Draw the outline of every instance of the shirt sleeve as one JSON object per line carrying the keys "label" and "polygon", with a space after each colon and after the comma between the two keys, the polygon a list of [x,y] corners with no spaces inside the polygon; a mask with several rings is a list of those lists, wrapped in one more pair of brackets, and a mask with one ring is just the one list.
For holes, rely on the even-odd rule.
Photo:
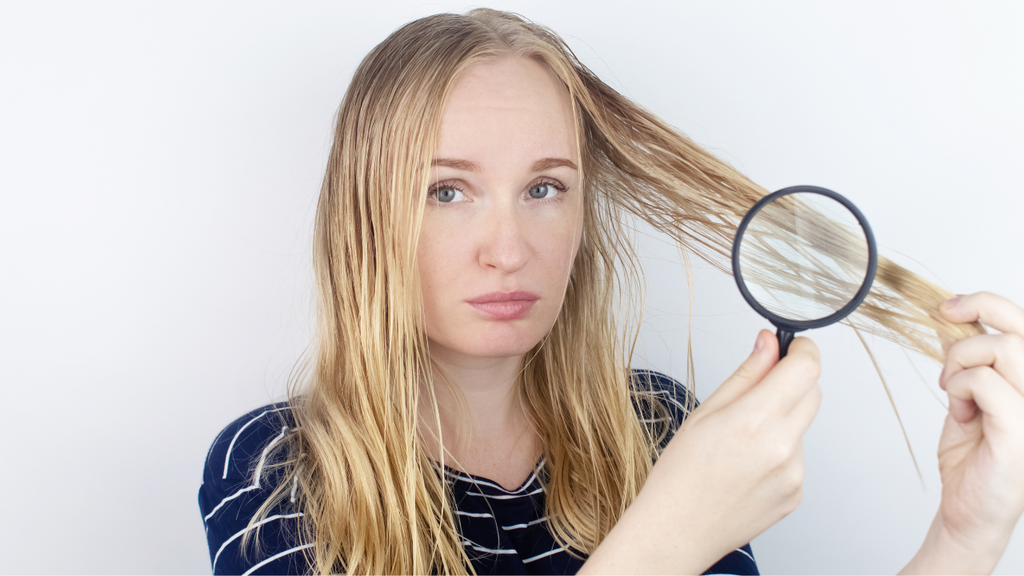
{"label": "shirt sleeve", "polygon": [[[665,405],[671,415],[672,421],[667,434],[661,445],[662,450],[674,436],[685,419],[699,404],[695,397],[691,399],[691,395],[685,385],[664,374],[647,370],[633,370],[633,376],[639,389],[647,389]],[[728,554],[709,568],[704,574],[734,574],[755,575],[760,574],[749,543]],[[640,410],[641,417],[651,418],[650,412]]]}
{"label": "shirt sleeve", "polygon": [[294,496],[273,509],[259,525],[258,545],[254,545],[252,534],[244,551],[240,545],[249,522],[276,488],[281,478],[266,469],[271,449],[289,433],[287,403],[268,406],[252,411],[231,423],[216,437],[207,455],[198,499],[209,548],[213,574],[302,574],[308,571],[304,551],[312,546],[300,544],[297,538],[298,519],[303,515],[291,506]]}

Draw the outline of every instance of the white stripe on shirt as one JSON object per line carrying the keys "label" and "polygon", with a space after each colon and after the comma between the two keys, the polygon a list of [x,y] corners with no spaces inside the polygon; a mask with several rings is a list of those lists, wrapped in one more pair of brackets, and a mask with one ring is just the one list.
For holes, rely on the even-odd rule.
{"label": "white stripe on shirt", "polygon": [[254,478],[254,485],[258,488],[260,485],[260,480],[262,469],[268,454],[274,445],[284,437],[289,427],[284,426],[280,434],[273,439],[264,449],[255,471]]}
{"label": "white stripe on shirt", "polygon": [[484,547],[468,539],[464,538],[462,543],[464,546],[468,545],[478,551],[496,554],[518,554],[518,551],[514,549],[493,549]]}
{"label": "white stripe on shirt", "polygon": [[559,547],[559,548],[551,550],[547,552],[522,560],[523,563],[529,563],[540,559],[554,554],[559,552],[563,552],[565,548]]}
{"label": "white stripe on shirt", "polygon": [[204,517],[204,521],[208,520],[211,517],[225,504],[230,501],[244,493],[260,488],[258,486],[252,485],[248,487],[240,490],[228,497],[224,498],[209,514]]}
{"label": "white stripe on shirt", "polygon": [[271,412],[275,412],[285,410],[290,407],[284,407],[270,410],[266,410],[253,418],[240,428],[239,429],[234,436],[228,448],[225,459],[225,464],[222,479],[226,479],[229,467],[230,455],[237,439],[242,431],[258,419]]}
{"label": "white stripe on shirt", "polygon": [[489,513],[481,513],[465,512],[460,510],[456,510],[456,514],[469,517],[486,518],[493,518],[493,514]]}
{"label": "white stripe on shirt", "polygon": [[445,469],[444,472],[447,476],[465,481],[472,484],[483,485],[489,486],[499,490],[507,494],[519,494],[531,486],[540,471],[546,462],[546,458],[542,458],[535,468],[530,477],[525,481],[521,487],[515,490],[509,490],[493,482],[472,478]]}
{"label": "white stripe on shirt", "polygon": [[690,412],[687,408],[675,399],[675,397],[669,395],[669,391],[665,390],[658,391],[653,391],[652,394],[655,395],[666,395],[666,398],[681,410],[684,416],[689,414]]}
{"label": "white stripe on shirt", "polygon": [[[212,569],[215,574],[216,571],[215,566],[220,555],[228,544],[239,537],[250,528],[246,527],[241,530],[226,540],[224,542],[218,550],[212,563]],[[287,518],[294,518],[303,516],[303,512],[286,515],[275,515],[267,518],[255,524],[253,528],[269,522],[276,519]]]}
{"label": "white stripe on shirt", "polygon": [[507,530],[524,528],[543,522],[547,520],[546,516],[526,523],[518,524],[507,526],[502,526],[503,529]]}
{"label": "white stripe on shirt", "polygon": [[306,544],[301,546],[295,547],[268,558],[253,566],[248,570],[241,576],[248,576],[264,565],[290,553],[304,549],[309,548],[314,546],[314,544]]}
{"label": "white stripe on shirt", "polygon": [[467,491],[465,494],[475,496],[481,496],[485,498],[502,500],[519,498],[544,492],[543,486],[531,492],[523,494],[490,495],[477,492],[473,492]]}
{"label": "white stripe on shirt", "polygon": [[283,438],[288,428],[287,426],[284,426],[281,433],[270,442],[264,450],[258,463],[255,473],[255,480],[253,484],[248,487],[244,488],[225,498],[207,515],[204,517],[204,521],[208,520],[214,514],[225,504],[244,493],[260,488],[260,475],[269,451],[279,440]]}

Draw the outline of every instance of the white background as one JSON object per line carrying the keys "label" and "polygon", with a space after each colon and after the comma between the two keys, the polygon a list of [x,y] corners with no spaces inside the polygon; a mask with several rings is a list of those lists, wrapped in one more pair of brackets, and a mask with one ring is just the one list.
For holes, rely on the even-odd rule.
{"label": "white background", "polygon": [[[393,30],[416,17],[473,7],[464,3],[381,2],[321,3],[3,2],[0,6],[0,378],[4,399],[2,491],[7,501],[0,529],[0,571],[15,573],[205,573],[210,566],[196,496],[206,449],[220,428],[244,411],[282,397],[288,371],[310,337],[310,234],[335,111],[358,60]],[[871,220],[882,250],[957,293],[991,290],[1024,304],[1021,166],[1024,152],[1024,2],[552,2],[493,2],[556,29],[598,75],[771,189],[805,182],[830,187],[851,198]],[[922,487],[879,378],[852,331],[834,326],[811,334],[823,353],[823,406],[806,439],[805,497],[800,509],[754,541],[753,549],[764,573],[892,573],[909,560],[923,538],[940,496],[935,454],[944,409],[934,396],[938,367],[879,341],[874,344],[924,475]],[[692,338],[701,400],[747,356],[762,320],[740,299],[731,278],[697,262]],[[671,247],[654,240],[645,249],[650,289],[642,355],[637,362],[685,379],[687,301],[683,273]],[[997,571],[1024,573],[1024,539],[1019,528]]]}

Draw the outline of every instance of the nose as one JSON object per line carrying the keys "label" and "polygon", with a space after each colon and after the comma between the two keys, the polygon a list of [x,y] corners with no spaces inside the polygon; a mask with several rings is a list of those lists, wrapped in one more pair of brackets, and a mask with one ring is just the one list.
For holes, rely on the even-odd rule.
{"label": "nose", "polygon": [[493,268],[505,274],[512,274],[522,269],[529,259],[528,231],[522,215],[516,213],[512,206],[493,206],[484,220],[479,253],[479,262],[485,268]]}

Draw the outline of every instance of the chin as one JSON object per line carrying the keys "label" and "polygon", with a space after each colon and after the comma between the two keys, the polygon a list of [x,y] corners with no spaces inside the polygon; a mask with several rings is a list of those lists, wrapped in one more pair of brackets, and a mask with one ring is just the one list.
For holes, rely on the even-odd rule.
{"label": "chin", "polygon": [[507,327],[496,327],[492,326],[485,330],[464,332],[452,338],[432,339],[435,345],[439,345],[449,353],[478,357],[497,358],[520,356],[530,351],[540,342],[546,332],[535,329],[531,330],[511,329]]}
{"label": "chin", "polygon": [[501,338],[489,338],[485,337],[469,339],[462,344],[460,351],[468,355],[483,357],[507,357],[520,356],[530,351],[541,340],[542,336],[535,337],[523,335],[522,337],[509,339]]}
{"label": "chin", "polygon": [[478,357],[493,358],[506,358],[522,356],[531,350],[537,342],[531,345],[520,347],[503,346],[489,347],[477,347],[471,350],[467,350],[466,354]]}

